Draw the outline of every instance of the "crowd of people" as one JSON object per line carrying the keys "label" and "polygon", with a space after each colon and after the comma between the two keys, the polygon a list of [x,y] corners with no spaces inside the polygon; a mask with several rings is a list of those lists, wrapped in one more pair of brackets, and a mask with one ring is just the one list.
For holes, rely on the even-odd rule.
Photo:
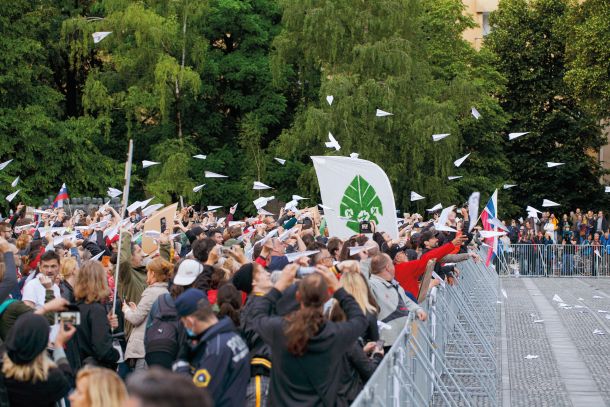
{"label": "crowd of people", "polygon": [[[323,213],[317,208],[298,210],[294,205],[282,209],[278,217],[264,214],[236,220],[234,207],[221,219],[215,213],[186,207],[178,211],[172,223],[151,234],[142,233],[147,219],[141,207],[123,217],[109,206],[102,206],[88,213],[68,213],[61,208],[38,210],[31,216],[21,202],[10,219],[0,222],[0,336],[3,346],[0,380],[0,405],[20,406],[69,404],[76,407],[89,406],[347,406],[354,400],[403,329],[410,313],[424,322],[428,316],[419,303],[429,288],[442,283],[455,284],[459,276],[459,263],[469,259],[479,260],[474,247],[479,240],[469,232],[470,219],[467,207],[450,213],[444,225],[456,231],[440,231],[418,214],[406,214],[399,226],[398,239],[376,229],[344,239],[329,236]],[[153,235],[156,249],[145,253],[141,239]],[[431,260],[435,274],[429,285],[421,282]]]}

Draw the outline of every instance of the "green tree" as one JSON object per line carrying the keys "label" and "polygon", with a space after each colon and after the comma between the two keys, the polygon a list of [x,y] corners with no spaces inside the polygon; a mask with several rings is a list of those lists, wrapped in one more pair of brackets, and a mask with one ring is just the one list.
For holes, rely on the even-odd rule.
{"label": "green tree", "polygon": [[[485,46],[498,55],[498,68],[508,81],[505,89],[500,98],[504,110],[512,116],[509,126],[510,131],[529,131],[529,134],[508,143],[506,153],[510,161],[512,178],[518,186],[512,192],[516,202],[522,205],[540,206],[544,198],[558,202],[566,208],[583,207],[599,204],[603,190],[598,182],[602,172],[594,154],[603,143],[600,130],[593,116],[585,111],[564,81],[567,65],[565,49],[567,41],[566,15],[571,11],[572,3],[566,0],[505,0],[500,2],[498,11],[492,14],[491,20],[493,31],[486,37]],[[546,161],[565,162],[564,166],[552,168],[546,166]]]}
{"label": "green tree", "polygon": [[610,3],[606,0],[587,0],[572,8],[568,16],[569,35],[566,44],[567,49],[568,69],[565,75],[565,80],[572,88],[576,96],[586,104],[599,119],[610,119]]}
{"label": "green tree", "polygon": [[[286,82],[300,104],[292,127],[282,134],[277,144],[277,154],[284,155],[305,164],[309,164],[309,156],[332,153],[323,146],[330,131],[342,146],[340,154],[359,153],[361,157],[380,164],[389,175],[399,208],[422,210],[431,201],[453,202],[473,191],[458,191],[456,184],[447,180],[448,175],[457,175],[452,162],[466,153],[484,151],[479,142],[464,143],[461,131],[469,131],[466,123],[474,120],[469,114],[471,106],[480,101],[488,106],[489,111],[497,110],[498,118],[485,131],[490,134],[503,126],[503,115],[491,98],[491,93],[501,87],[501,77],[486,66],[488,59],[478,56],[461,37],[462,30],[473,22],[462,16],[463,5],[458,1],[426,2],[403,0],[358,2],[344,1],[318,1],[284,2],[283,31],[275,40],[276,54],[274,58],[276,81]],[[317,194],[314,170],[309,166],[294,183],[305,189],[304,193]],[[429,198],[427,202],[409,203],[409,194],[412,189]],[[452,133],[451,137],[434,144],[430,136],[435,133]],[[377,108],[394,113],[391,117],[376,118],[375,112]],[[326,95],[334,95],[334,102],[330,107],[325,100]],[[469,161],[459,171],[468,171]],[[477,174],[487,170],[483,165]]]}

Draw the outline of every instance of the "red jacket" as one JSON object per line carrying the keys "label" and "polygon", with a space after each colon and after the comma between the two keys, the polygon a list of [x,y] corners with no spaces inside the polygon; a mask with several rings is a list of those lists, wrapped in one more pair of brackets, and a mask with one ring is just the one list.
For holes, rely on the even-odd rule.
{"label": "red jacket", "polygon": [[419,292],[419,279],[425,272],[427,262],[431,259],[437,259],[439,260],[453,252],[456,247],[452,243],[448,243],[440,247],[430,250],[422,255],[419,259],[402,263],[395,265],[395,278],[405,291],[410,292],[416,299]]}

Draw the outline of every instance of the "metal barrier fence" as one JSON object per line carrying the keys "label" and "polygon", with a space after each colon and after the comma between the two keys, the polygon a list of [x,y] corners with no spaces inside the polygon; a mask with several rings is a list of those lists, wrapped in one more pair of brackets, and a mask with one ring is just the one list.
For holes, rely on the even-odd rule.
{"label": "metal barrier fence", "polygon": [[496,267],[500,275],[554,277],[610,277],[610,248],[602,246],[597,247],[589,245],[565,245],[557,244],[545,245],[523,244],[513,244],[509,245],[499,245]]}
{"label": "metal barrier fence", "polygon": [[499,313],[498,302],[499,280],[497,273],[482,262],[469,261],[458,264],[461,273],[455,286],[439,286],[432,289],[427,300],[421,305],[428,311],[429,319],[425,322],[414,320],[412,315],[399,337],[351,407],[388,406],[499,406],[498,383],[499,374],[496,353],[496,343],[499,331]]}

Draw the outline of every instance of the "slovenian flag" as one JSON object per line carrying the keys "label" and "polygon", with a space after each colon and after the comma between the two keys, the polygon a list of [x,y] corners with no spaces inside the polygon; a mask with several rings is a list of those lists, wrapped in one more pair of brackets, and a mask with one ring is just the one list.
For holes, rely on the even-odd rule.
{"label": "slovenian flag", "polygon": [[54,208],[63,207],[63,200],[69,199],[68,191],[65,183],[63,183],[61,188],[58,194],[54,200],[53,202],[53,206]]}
{"label": "slovenian flag", "polygon": [[[484,231],[495,231],[498,229],[488,221],[491,219],[497,218],[497,195],[498,191],[496,189],[484,209],[481,215],[481,219]],[[489,247],[486,264],[488,267],[493,257],[493,256],[497,255],[498,241],[498,237],[494,237],[485,239],[484,241]]]}

